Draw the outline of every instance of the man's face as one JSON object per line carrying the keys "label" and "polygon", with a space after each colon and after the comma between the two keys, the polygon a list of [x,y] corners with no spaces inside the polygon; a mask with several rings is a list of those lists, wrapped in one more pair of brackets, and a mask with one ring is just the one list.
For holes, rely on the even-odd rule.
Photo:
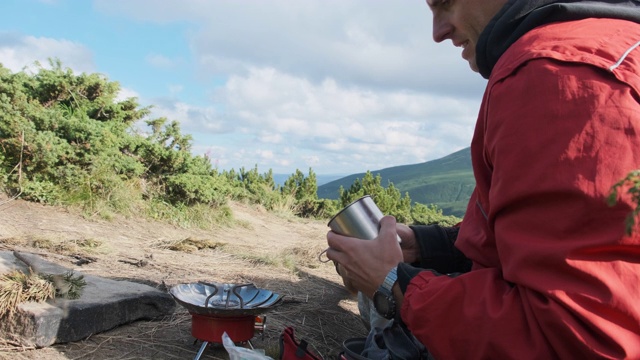
{"label": "man's face", "polygon": [[425,0],[433,13],[433,37],[436,42],[441,42],[450,38],[455,47],[462,47],[462,57],[469,62],[470,66],[473,71],[478,72],[476,61],[476,47],[479,36],[489,22],[508,0]]}

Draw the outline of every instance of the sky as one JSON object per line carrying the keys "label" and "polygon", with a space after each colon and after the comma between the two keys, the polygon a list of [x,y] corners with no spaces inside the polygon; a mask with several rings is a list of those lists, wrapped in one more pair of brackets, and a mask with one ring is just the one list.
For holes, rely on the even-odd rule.
{"label": "sky", "polygon": [[433,42],[431,13],[424,0],[0,0],[0,12],[4,15],[0,30],[0,64],[14,72],[33,67],[36,61],[46,65],[49,58],[56,58],[76,73],[99,73],[121,85],[120,99],[136,97],[140,105],[153,107],[148,119],[163,117],[180,122],[182,132],[193,136],[193,154],[208,156],[215,168],[221,170],[258,168],[261,173],[291,174],[298,170],[324,175],[346,175],[434,160],[469,146],[485,82],[461,57],[461,50],[449,42]]}

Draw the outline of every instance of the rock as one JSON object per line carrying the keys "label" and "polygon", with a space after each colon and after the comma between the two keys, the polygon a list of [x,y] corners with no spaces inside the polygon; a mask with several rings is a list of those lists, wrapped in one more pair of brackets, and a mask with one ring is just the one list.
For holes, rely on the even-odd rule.
{"label": "rock", "polygon": [[[27,347],[44,347],[54,344],[81,340],[93,334],[102,332],[140,319],[154,319],[172,313],[175,308],[175,302],[169,294],[147,285],[126,281],[116,281],[95,276],[82,274],[87,284],[83,289],[82,296],[77,300],[56,299],[46,303],[29,302],[19,305],[18,310],[9,321],[5,318],[0,321],[0,337]],[[47,261],[34,254],[20,253],[21,257],[25,258],[37,272],[45,274],[63,274],[72,270]],[[0,251],[0,274],[16,269],[24,271],[26,268],[22,262],[16,259],[12,252]],[[80,272],[74,271],[77,276]]]}

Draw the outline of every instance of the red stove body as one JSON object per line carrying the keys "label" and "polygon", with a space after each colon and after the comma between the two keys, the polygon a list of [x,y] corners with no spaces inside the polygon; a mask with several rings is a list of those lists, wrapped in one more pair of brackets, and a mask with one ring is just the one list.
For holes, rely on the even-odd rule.
{"label": "red stove body", "polygon": [[235,342],[242,342],[249,341],[255,335],[255,316],[249,316],[217,317],[218,316],[203,315],[192,313],[192,327],[191,332],[193,337],[200,340],[216,343],[222,343],[222,336],[224,332]]}

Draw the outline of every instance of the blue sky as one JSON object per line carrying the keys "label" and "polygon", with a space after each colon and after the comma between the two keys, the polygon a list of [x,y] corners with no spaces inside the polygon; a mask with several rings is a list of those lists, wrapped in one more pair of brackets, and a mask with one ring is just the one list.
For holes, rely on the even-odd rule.
{"label": "blue sky", "polygon": [[431,36],[431,13],[423,0],[21,0],[1,0],[0,11],[4,15],[0,31],[0,63],[13,71],[19,71],[37,61],[46,64],[47,58],[56,57],[76,72],[98,72],[121,84],[121,98],[136,96],[141,106],[153,106],[151,118],[163,116],[180,122],[183,132],[194,136],[194,154],[208,154],[218,169],[259,168],[260,172],[290,173],[311,168],[318,174],[350,174],[437,159],[469,145],[485,81],[471,70],[450,42],[435,44]]}

